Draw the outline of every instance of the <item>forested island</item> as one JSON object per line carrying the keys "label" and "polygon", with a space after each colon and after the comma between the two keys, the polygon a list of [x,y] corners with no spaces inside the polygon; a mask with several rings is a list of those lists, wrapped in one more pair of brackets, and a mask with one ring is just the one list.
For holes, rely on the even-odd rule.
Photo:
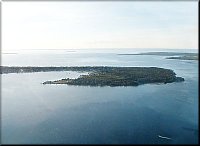
{"label": "forested island", "polygon": [[171,70],[161,68],[151,67],[108,67],[107,69],[101,70],[98,69],[98,71],[90,73],[89,75],[83,75],[76,79],[68,79],[70,78],[53,81],[47,81],[42,84],[60,84],[77,85],[88,86],[86,85],[93,86],[137,86],[142,84],[153,83],[169,83],[173,82],[184,81],[184,79],[180,77],[176,77],[174,72]]}
{"label": "forested island", "polygon": [[131,54],[117,54],[120,55],[149,55],[164,56],[169,56],[171,57],[166,57],[166,59],[172,59],[187,60],[198,60],[198,53],[188,53],[172,52],[144,52],[146,53]]}
{"label": "forested island", "polygon": [[61,71],[76,71],[89,72],[89,74],[87,75],[82,75],[79,77],[75,79],[71,79],[67,78],[55,81],[47,81],[42,84],[66,84],[70,85],[97,86],[137,86],[142,84],[153,83],[164,83],[179,82],[184,81],[184,78],[180,77],[176,77],[176,75],[173,70],[155,67],[108,67],[104,66],[94,67],[90,66],[82,67],[13,67],[1,66],[0,68],[0,72],[1,74],[10,73],[21,73],[40,72]]}

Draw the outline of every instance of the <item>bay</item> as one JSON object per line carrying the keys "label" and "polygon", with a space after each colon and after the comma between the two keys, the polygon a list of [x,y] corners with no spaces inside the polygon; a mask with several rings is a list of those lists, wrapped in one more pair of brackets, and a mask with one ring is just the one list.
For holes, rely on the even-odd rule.
{"label": "bay", "polygon": [[[194,144],[198,143],[198,62],[190,60],[169,60],[162,56],[139,55],[135,56],[130,55],[126,56],[116,55],[119,53],[134,53],[143,52],[140,50],[107,50],[97,50],[89,51],[77,50],[74,52],[64,50],[58,51],[49,51],[27,52],[23,51],[16,54],[2,54],[2,65],[15,66],[150,66],[168,68],[174,70],[177,75],[185,78],[185,82],[165,84],[148,84],[135,87],[92,87],[80,86],[58,85],[43,85],[41,83],[47,80],[55,80],[63,78],[75,78],[84,73],[80,72],[49,72],[13,74],[5,74],[1,75],[1,82],[2,130],[2,144],[81,144],[87,143],[98,144]],[[163,139],[158,136],[170,137],[171,139]],[[184,52],[191,52],[191,50],[181,50]]]}

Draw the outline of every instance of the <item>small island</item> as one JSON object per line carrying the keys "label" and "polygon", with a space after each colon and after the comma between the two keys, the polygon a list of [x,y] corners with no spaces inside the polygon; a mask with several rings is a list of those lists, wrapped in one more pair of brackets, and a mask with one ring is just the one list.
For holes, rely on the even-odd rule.
{"label": "small island", "polygon": [[168,57],[165,59],[172,59],[185,60],[198,60],[198,55],[186,55],[182,56],[172,57]]}
{"label": "small island", "polygon": [[184,81],[184,78],[174,76],[176,75],[172,70],[154,67],[105,67],[101,69],[97,68],[94,68],[93,72],[87,75],[81,75],[79,78],[73,79],[66,78],[64,79],[53,81],[47,81],[42,84],[66,84],[70,85],[89,86],[137,86],[142,84],[153,83],[165,83],[179,82]]}
{"label": "small island", "polygon": [[94,67],[90,66],[82,67],[12,67],[0,66],[1,72],[0,71],[1,74],[10,73],[18,73],[39,72],[61,71],[79,71],[86,72],[90,73],[87,75],[82,75],[76,79],[72,79],[66,78],[54,81],[47,81],[42,84],[66,84],[70,85],[89,86],[137,86],[142,84],[153,83],[165,83],[180,82],[184,81],[184,78],[180,77],[176,77],[176,75],[173,70],[155,67],[114,67],[100,66]]}
{"label": "small island", "polygon": [[131,54],[116,54],[119,55],[148,55],[163,56],[169,56],[171,57],[166,57],[166,59],[171,59],[186,60],[198,60],[198,53],[188,53],[172,52],[144,52],[146,53]]}

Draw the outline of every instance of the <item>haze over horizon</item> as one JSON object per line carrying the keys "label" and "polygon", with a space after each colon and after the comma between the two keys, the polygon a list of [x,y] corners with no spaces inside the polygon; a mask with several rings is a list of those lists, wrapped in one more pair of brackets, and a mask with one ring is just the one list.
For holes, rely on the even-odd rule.
{"label": "haze over horizon", "polygon": [[109,48],[154,48],[183,49],[198,49],[198,1],[186,2],[135,2],[137,1],[129,2],[73,2],[2,2],[2,52],[11,51],[47,49],[67,49],[71,50],[76,49]]}

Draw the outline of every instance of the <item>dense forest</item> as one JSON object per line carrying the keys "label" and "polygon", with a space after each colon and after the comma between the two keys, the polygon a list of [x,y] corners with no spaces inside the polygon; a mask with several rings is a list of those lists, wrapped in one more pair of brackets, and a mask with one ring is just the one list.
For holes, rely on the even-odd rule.
{"label": "dense forest", "polygon": [[104,67],[98,68],[100,67],[93,67],[95,68],[89,70],[94,70],[88,75],[83,75],[76,79],[68,79],[70,78],[53,81],[47,81],[42,84],[64,84],[73,85],[92,86],[137,86],[142,84],[151,83],[168,83],[175,82],[184,81],[184,79],[180,77],[176,77],[176,75],[172,70],[154,67]]}
{"label": "dense forest", "polygon": [[61,71],[76,71],[89,72],[89,74],[87,75],[82,75],[78,78],[74,79],[68,79],[70,78],[53,81],[47,81],[42,84],[66,84],[70,85],[97,86],[137,86],[142,84],[151,83],[168,83],[175,82],[184,81],[184,78],[180,77],[176,77],[176,75],[173,70],[155,67],[112,67],[98,66],[94,67],[90,66],[82,67],[11,67],[1,66],[0,68],[0,72],[1,74],[12,73],[18,73],[39,72]]}

